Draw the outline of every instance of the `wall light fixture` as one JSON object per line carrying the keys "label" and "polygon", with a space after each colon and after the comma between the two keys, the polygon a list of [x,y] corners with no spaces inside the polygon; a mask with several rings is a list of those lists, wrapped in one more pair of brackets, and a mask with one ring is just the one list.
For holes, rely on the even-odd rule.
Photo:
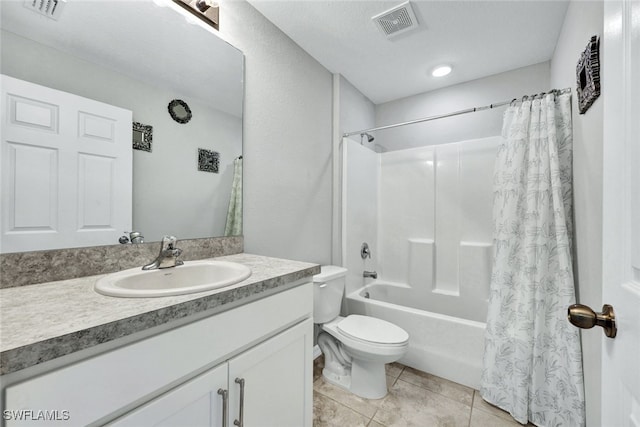
{"label": "wall light fixture", "polygon": [[219,3],[212,0],[172,0],[176,3],[217,30],[219,30]]}

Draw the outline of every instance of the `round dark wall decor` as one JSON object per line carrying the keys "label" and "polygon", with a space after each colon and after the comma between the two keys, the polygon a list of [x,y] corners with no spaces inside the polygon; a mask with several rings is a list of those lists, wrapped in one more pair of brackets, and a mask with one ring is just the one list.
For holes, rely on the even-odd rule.
{"label": "round dark wall decor", "polygon": [[177,99],[173,99],[168,105],[168,109],[169,113],[174,120],[179,123],[184,124],[189,122],[192,117],[192,113],[188,105],[184,101]]}

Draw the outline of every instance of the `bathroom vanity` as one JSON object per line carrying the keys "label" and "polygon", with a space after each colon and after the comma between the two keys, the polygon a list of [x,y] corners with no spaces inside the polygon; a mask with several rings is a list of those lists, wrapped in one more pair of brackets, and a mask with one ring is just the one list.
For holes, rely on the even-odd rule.
{"label": "bathroom vanity", "polygon": [[312,345],[313,337],[311,276],[319,272],[318,265],[243,254],[215,258],[248,265],[252,271],[251,277],[231,287],[196,294],[159,298],[115,298],[97,294],[92,288],[98,276],[2,290],[2,363],[3,425],[44,425],[42,420],[56,420],[55,425],[95,425],[134,426],[154,425],[259,426],[312,426]]}

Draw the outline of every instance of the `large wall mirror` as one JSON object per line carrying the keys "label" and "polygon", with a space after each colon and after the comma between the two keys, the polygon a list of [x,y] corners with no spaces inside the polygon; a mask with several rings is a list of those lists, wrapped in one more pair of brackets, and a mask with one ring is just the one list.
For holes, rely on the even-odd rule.
{"label": "large wall mirror", "polygon": [[[244,58],[243,53],[223,40],[196,18],[190,18],[169,0],[105,1],[68,1],[54,20],[28,8],[30,2],[8,0],[0,2],[1,22],[1,71],[4,75],[130,110],[138,133],[133,135],[137,146],[133,151],[132,170],[132,230],[116,230],[121,233],[134,230],[143,233],[146,242],[160,240],[164,234],[175,234],[179,239],[223,236],[234,182],[234,170],[242,156],[242,121],[244,90]],[[192,117],[185,123],[173,120],[168,107],[173,100],[182,100],[189,108]],[[198,164],[201,150],[216,154],[217,168],[204,170]],[[79,247],[88,244],[71,242],[62,246]],[[23,250],[51,249],[50,246]],[[18,252],[3,248],[2,252]],[[33,2],[34,5],[54,2]],[[232,234],[240,234],[237,227]],[[116,240],[105,244],[119,244]]]}

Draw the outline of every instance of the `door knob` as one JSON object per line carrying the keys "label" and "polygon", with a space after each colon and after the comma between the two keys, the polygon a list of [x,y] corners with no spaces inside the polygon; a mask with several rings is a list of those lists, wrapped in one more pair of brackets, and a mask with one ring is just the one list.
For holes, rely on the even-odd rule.
{"label": "door knob", "polygon": [[615,314],[612,306],[607,304],[603,305],[602,313],[595,313],[590,307],[580,304],[574,304],[568,307],[568,320],[574,325],[580,328],[589,329],[595,326],[600,326],[604,328],[605,335],[610,338],[614,338],[616,336],[617,330],[615,322]]}

